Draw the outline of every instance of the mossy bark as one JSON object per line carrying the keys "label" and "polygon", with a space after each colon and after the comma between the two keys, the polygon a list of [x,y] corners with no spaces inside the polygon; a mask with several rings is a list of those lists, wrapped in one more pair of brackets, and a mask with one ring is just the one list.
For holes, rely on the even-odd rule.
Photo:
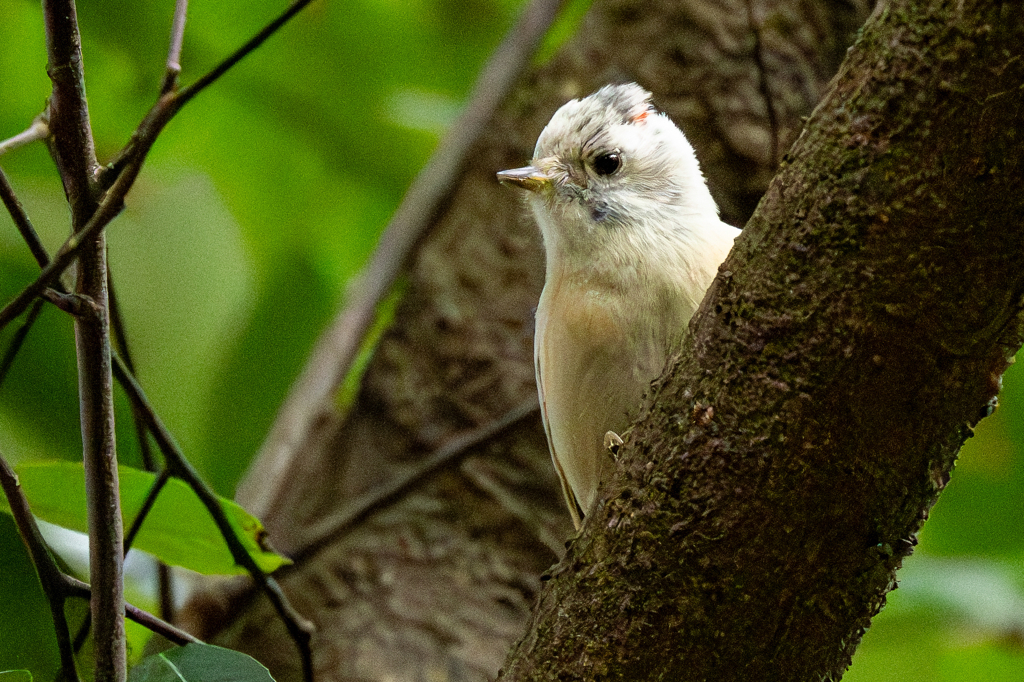
{"label": "mossy bark", "polygon": [[835,680],[841,678],[865,629],[896,584],[896,572],[953,469],[959,449],[999,392],[1000,378],[1024,339],[1024,134],[1024,16],[1017,6],[992,2],[896,2],[873,16],[841,69],[833,88],[811,117],[692,322],[689,343],[668,375],[657,385],[644,416],[629,436],[618,475],[547,584],[528,635],[507,660],[502,680]]}

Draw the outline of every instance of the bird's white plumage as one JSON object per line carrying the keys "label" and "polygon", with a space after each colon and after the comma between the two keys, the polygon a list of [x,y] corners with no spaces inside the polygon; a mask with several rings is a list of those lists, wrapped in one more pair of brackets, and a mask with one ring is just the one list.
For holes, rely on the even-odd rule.
{"label": "bird's white plumage", "polygon": [[571,101],[556,112],[538,140],[531,167],[499,173],[501,180],[530,189],[529,203],[543,236],[546,254],[546,280],[536,314],[535,361],[539,397],[550,450],[576,527],[596,498],[599,484],[610,475],[614,461],[603,445],[606,431],[624,431],[650,382],[662,372],[739,231],[721,221],[691,146],[671,120],[651,108],[648,93],[635,84],[608,86],[587,98]]}

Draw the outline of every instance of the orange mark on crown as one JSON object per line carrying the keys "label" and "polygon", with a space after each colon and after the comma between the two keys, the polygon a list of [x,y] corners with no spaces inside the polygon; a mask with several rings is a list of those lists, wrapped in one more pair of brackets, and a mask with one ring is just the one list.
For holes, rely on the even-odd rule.
{"label": "orange mark on crown", "polygon": [[644,121],[653,113],[653,109],[647,108],[632,118],[632,123],[640,123]]}

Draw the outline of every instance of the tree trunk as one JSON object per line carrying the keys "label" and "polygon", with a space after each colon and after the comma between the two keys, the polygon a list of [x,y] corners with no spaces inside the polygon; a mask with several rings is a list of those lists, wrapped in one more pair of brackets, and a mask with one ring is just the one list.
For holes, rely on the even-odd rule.
{"label": "tree trunk", "polygon": [[1024,339],[1024,192],[1024,145],[1020,135],[1024,102],[1024,16],[1017,7],[993,2],[896,1],[871,20],[738,242],[692,324],[690,341],[631,435],[615,480],[543,592],[528,637],[512,652],[502,680],[833,680],[841,678],[863,633],[896,583],[896,570],[915,545],[915,535],[948,480],[961,445],[993,403],[1003,373]]}
{"label": "tree trunk", "polygon": [[[650,2],[597,0],[576,35],[550,62],[531,73],[494,119],[448,203],[408,267],[405,292],[392,327],[380,342],[355,405],[345,414],[327,401],[314,428],[302,438],[302,466],[288,473],[287,489],[265,518],[274,545],[301,557],[280,580],[299,610],[318,625],[314,645],[318,680],[481,680],[493,677],[513,641],[522,634],[541,583],[541,573],[557,559],[571,531],[536,412],[467,450],[462,459],[429,477],[395,503],[386,505],[321,546],[314,528],[356,499],[417,468],[429,453],[501,418],[533,398],[532,317],[544,276],[540,237],[515,194],[496,185],[495,171],[524,164],[544,123],[567,98],[585,95],[608,81],[636,80],[655,93],[655,102],[678,122],[693,142],[726,219],[742,225],[764,191],[779,157],[800,131],[800,118],[817,102],[870,8],[863,2]],[[271,608],[235,583],[223,590],[213,588],[193,605],[185,620],[200,634],[251,653],[268,664],[279,681],[298,678],[298,660]]]}

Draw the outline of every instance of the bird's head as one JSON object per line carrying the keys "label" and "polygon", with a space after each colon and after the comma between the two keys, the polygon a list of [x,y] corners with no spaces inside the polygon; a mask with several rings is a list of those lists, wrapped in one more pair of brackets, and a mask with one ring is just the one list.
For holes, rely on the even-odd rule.
{"label": "bird's head", "polygon": [[547,241],[591,240],[610,231],[656,229],[686,229],[687,216],[713,216],[717,221],[717,208],[709,192],[690,144],[672,121],[652,106],[649,93],[636,84],[608,85],[586,98],[569,101],[556,112],[538,139],[531,166],[498,172],[500,182],[529,190],[530,202]]}

